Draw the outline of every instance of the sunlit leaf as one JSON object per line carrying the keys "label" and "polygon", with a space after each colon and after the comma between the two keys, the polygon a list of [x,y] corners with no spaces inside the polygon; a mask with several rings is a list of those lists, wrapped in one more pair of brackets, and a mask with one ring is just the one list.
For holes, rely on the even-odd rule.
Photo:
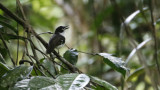
{"label": "sunlit leaf", "polygon": [[[92,81],[97,84],[103,87],[99,87],[100,88],[102,89],[103,88],[103,90],[118,90],[116,87],[107,82],[96,77],[91,76],[90,78],[91,80]],[[97,90],[98,87],[97,86],[96,89]]]}
{"label": "sunlit leaf", "polygon": [[124,66],[125,62],[120,59],[122,58],[119,58],[115,57],[110,54],[106,53],[99,53],[97,54],[103,57],[103,61],[108,64],[108,65],[114,69],[119,72],[125,77],[126,71],[128,71],[128,69]]}
{"label": "sunlit leaf", "polygon": [[0,78],[6,73],[9,71],[9,68],[4,64],[0,62]]}
{"label": "sunlit leaf", "polygon": [[[44,90],[48,89],[48,87],[54,86],[54,85],[56,81],[52,78],[41,76],[35,76],[37,77],[33,77],[30,79],[25,79],[20,81],[16,83],[14,87],[13,86],[12,90],[38,90],[42,89],[43,90],[44,89]],[[52,88],[52,90],[56,90],[54,89]],[[45,89],[43,88],[47,88]]]}
{"label": "sunlit leaf", "polygon": [[23,79],[25,80],[18,81],[15,85],[15,86],[10,89],[12,90],[29,90],[31,88],[29,87],[28,86],[30,79]]}
{"label": "sunlit leaf", "polygon": [[23,79],[24,78],[28,77],[31,72],[33,68],[33,66],[27,67],[29,66],[20,65],[22,66],[19,66],[9,71],[2,76],[0,83],[1,86],[4,87],[10,86],[19,80]]}
{"label": "sunlit leaf", "polygon": [[77,50],[73,49],[69,49],[71,50],[67,50],[64,54],[65,55],[63,55],[65,59],[71,63],[71,64],[76,65],[78,58],[78,54]]}
{"label": "sunlit leaf", "polygon": [[78,90],[83,88],[89,83],[90,79],[87,75],[83,74],[64,74],[66,75],[61,75],[56,79],[58,82],[58,87],[59,85],[61,89],[62,87],[62,90]]}
{"label": "sunlit leaf", "polygon": [[14,27],[7,23],[2,21],[0,21],[0,24],[8,28],[17,34],[18,34],[18,32]]}
{"label": "sunlit leaf", "polygon": [[33,77],[30,81],[28,85],[28,88],[29,86],[31,90],[35,90],[39,89],[50,86],[55,84],[56,81],[52,78],[48,77],[40,76],[36,76],[38,77]]}

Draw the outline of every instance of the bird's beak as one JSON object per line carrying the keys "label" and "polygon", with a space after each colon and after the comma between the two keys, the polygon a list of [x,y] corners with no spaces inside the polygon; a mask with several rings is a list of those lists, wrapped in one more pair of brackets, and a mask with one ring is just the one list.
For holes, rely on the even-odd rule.
{"label": "bird's beak", "polygon": [[68,29],[70,27],[68,26],[64,26],[64,30]]}

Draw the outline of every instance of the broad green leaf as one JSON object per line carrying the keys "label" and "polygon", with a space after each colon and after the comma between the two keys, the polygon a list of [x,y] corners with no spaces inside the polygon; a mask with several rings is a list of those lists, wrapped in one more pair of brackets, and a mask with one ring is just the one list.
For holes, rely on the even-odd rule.
{"label": "broad green leaf", "polygon": [[[37,90],[41,89],[44,90],[42,89],[46,90],[47,88],[48,87],[54,86],[54,85],[56,81],[52,78],[41,76],[35,76],[37,77],[33,77],[30,79],[25,79],[20,81],[16,83],[14,87],[13,86],[12,90]],[[54,89],[52,88],[52,90],[56,90]],[[44,89],[45,87],[46,89]]]}
{"label": "broad green leaf", "polygon": [[0,62],[5,63],[5,61],[1,53],[0,54]]}
{"label": "broad green leaf", "polygon": [[[52,75],[55,75],[55,70],[53,62],[50,60],[45,60],[47,59],[43,60],[43,63],[42,63],[47,70],[51,72]],[[47,71],[46,74],[48,74]],[[49,74],[49,76],[50,76],[50,75]]]}
{"label": "broad green leaf", "polygon": [[87,75],[83,74],[64,74],[66,75],[61,75],[56,79],[57,81],[57,85],[60,86],[61,89],[64,90],[78,90],[82,89],[89,83],[90,79]]}
{"label": "broad green leaf", "polygon": [[120,59],[122,58],[119,58],[115,57],[110,54],[106,53],[99,53],[97,54],[103,57],[103,61],[107,64],[114,69],[119,72],[125,77],[126,71],[128,71],[128,69],[124,66],[125,62]]}
{"label": "broad green leaf", "polygon": [[[116,87],[107,82],[96,77],[91,76],[90,78],[91,80],[92,81],[97,84],[104,87],[103,90],[118,90]],[[96,90],[100,90],[101,89],[97,89],[97,88],[101,88],[102,90],[102,87],[96,87],[96,89]]]}
{"label": "broad green leaf", "polygon": [[15,86],[9,89],[13,90],[29,90],[31,88],[29,87],[28,86],[30,79],[25,79],[20,81],[19,81],[14,85]]}
{"label": "broad green leaf", "polygon": [[4,87],[10,86],[15,83],[19,80],[23,79],[24,78],[28,77],[31,72],[33,68],[33,66],[27,67],[29,66],[20,65],[22,66],[19,66],[9,71],[2,76],[0,83],[1,86]]}
{"label": "broad green leaf", "polygon": [[69,49],[71,50],[67,50],[64,54],[65,55],[63,55],[65,59],[71,63],[71,64],[76,65],[78,58],[78,53],[76,49]]}
{"label": "broad green leaf", "polygon": [[32,90],[37,90],[43,88],[48,87],[55,84],[56,81],[52,78],[48,77],[40,76],[36,76],[38,77],[33,77],[29,82],[28,87]]}
{"label": "broad green leaf", "polygon": [[7,72],[9,71],[9,68],[4,64],[0,62],[0,78]]}
{"label": "broad green leaf", "polygon": [[2,21],[0,21],[0,24],[8,28],[17,34],[18,34],[17,28],[16,30],[14,27],[7,23]]}

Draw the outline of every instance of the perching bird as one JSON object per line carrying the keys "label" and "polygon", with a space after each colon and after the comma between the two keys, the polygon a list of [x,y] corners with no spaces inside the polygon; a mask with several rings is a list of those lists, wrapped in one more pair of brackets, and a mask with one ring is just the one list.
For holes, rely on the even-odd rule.
{"label": "perching bird", "polygon": [[55,32],[50,39],[49,42],[46,52],[48,54],[50,54],[55,48],[59,48],[61,46],[65,43],[65,38],[63,34],[65,30],[69,28],[68,26],[58,26],[60,27],[56,28]]}

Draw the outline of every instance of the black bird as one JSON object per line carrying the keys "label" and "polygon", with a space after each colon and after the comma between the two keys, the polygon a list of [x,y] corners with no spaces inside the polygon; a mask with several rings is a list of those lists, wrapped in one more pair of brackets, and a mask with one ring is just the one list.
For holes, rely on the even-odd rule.
{"label": "black bird", "polygon": [[60,27],[56,28],[55,32],[50,39],[48,45],[46,52],[48,54],[50,54],[55,48],[59,48],[61,46],[65,43],[65,38],[63,34],[65,30],[69,28],[68,26],[58,26]]}

